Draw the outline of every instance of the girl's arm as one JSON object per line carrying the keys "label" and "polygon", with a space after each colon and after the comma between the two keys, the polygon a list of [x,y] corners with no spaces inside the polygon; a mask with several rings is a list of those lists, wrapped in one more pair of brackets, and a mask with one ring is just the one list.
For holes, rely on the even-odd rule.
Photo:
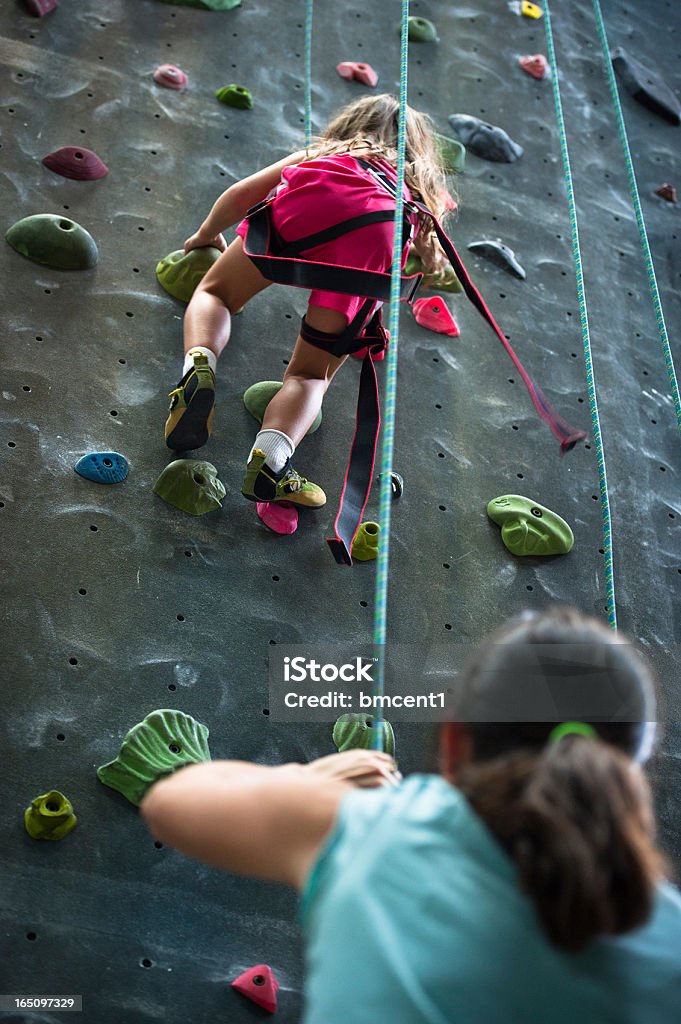
{"label": "girl's arm", "polygon": [[274,164],[268,166],[229,187],[217,200],[199,229],[184,243],[185,252],[198,247],[217,244],[220,249],[226,248],[220,235],[224,230],[243,219],[249,208],[265,198],[273,187],[279,182],[284,167],[299,163],[310,156],[305,150],[296,152]]}
{"label": "girl's arm", "polygon": [[188,856],[225,870],[288,884],[301,888],[335,820],[339,805],[344,796],[354,788],[352,783],[371,785],[391,779],[394,774],[394,763],[388,755],[371,751],[350,751],[306,765],[293,764],[271,767],[236,761],[214,761],[190,765],[155,784],[142,802],[140,810],[154,836],[163,843],[175,847]]}

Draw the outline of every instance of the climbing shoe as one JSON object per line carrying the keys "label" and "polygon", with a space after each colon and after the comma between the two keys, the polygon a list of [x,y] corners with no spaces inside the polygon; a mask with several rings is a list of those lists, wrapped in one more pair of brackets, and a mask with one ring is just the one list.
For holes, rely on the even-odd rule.
{"label": "climbing shoe", "polygon": [[165,426],[165,438],[167,446],[176,451],[184,451],[198,448],[204,445],[210,436],[215,400],[215,376],[204,354],[198,353],[193,356],[194,365],[184,376],[175,390],[170,393],[170,401],[169,413]]}
{"label": "climbing shoe", "polygon": [[323,490],[315,484],[309,482],[298,474],[288,461],[279,473],[275,473],[265,462],[266,456],[260,449],[255,449],[248,464],[242,485],[242,494],[249,500],[255,502],[288,502],[305,507],[316,508],[322,507],[326,502],[326,496]]}

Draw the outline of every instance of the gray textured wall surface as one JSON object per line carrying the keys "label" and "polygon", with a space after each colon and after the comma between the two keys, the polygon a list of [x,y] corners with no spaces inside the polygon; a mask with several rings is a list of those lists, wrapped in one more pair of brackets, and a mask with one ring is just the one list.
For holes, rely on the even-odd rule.
{"label": "gray textured wall surface", "polygon": [[[3,586],[2,885],[0,900],[0,993],[84,993],[86,1021],[101,1024],[242,1022],[266,1016],[229,989],[229,981],[252,963],[268,962],[280,978],[280,1021],[299,1019],[303,969],[293,893],[220,874],[156,845],[132,807],[96,780],[95,767],[114,757],[124,733],[155,707],[178,707],[209,725],[212,754],[275,763],[331,752],[330,727],[276,725],[267,719],[267,656],[270,643],[371,639],[374,564],[336,567],[324,543],[334,516],[353,424],[358,364],[346,366],[326,398],[323,428],[301,446],[296,464],[329,493],[329,505],[287,539],[268,533],[238,491],[254,429],[240,396],[254,380],[280,378],[306,304],[304,291],[274,287],[256,298],[239,318],[219,369],[219,401],[213,436],[205,450],[229,491],[221,511],[193,520],[153,495],[153,481],[170,459],[162,434],[168,392],[180,376],[182,307],[157,286],[155,263],[191,234],[223,187],[300,146],[303,124],[303,0],[246,0],[234,12],[214,13],[147,0],[67,0],[43,19],[31,17],[20,0],[6,0],[0,11],[0,200],[4,230],[29,213],[64,213],[91,231],[101,251],[97,268],[82,272],[51,271],[0,245],[3,304],[0,469]],[[562,459],[495,337],[461,295],[449,302],[462,331],[456,340],[426,332],[405,311],[400,336],[395,468],[405,476],[405,496],[393,505],[389,638],[408,643],[475,642],[512,612],[566,601],[603,616],[605,600],[598,480],[592,439]],[[661,664],[668,725],[653,771],[663,845],[681,858],[678,597],[681,570],[679,437],[590,1],[554,5],[553,21],[579,221],[591,335],[613,515],[619,624]],[[516,164],[491,164],[472,155],[455,187],[462,203],[450,230],[477,284],[527,365],[565,417],[590,430],[568,212],[550,81],[536,82],[518,69],[518,55],[546,51],[543,23],[517,17],[502,0],[450,4],[420,1],[411,10],[438,23],[439,44],[410,44],[410,100],[448,133],[447,115],[467,112],[503,126],[526,150]],[[368,60],[380,74],[379,89],[397,89],[399,3],[319,2],[315,4],[312,96],[315,127],[365,88],[335,72],[340,60]],[[623,95],[622,101],[672,347],[678,360],[681,303],[680,208],[652,194],[664,180],[681,187],[679,131]],[[681,31],[676,4],[606,0],[603,5],[610,41],[658,69],[681,95]],[[574,526],[575,548],[565,558],[518,560],[506,552],[484,508],[492,496],[523,492],[562,514]],[[37,843],[23,830],[23,808],[53,786],[68,794],[80,819],[76,830],[61,843]],[[67,181],[42,166],[44,154],[69,144],[93,148],[111,169],[100,182]],[[131,461],[128,481],[114,488],[88,483],[72,471],[81,454],[116,449]],[[464,249],[480,237],[502,238],[528,271],[524,283]],[[412,724],[397,731],[402,770],[424,764],[425,731]],[[250,87],[256,103],[250,112],[217,103],[215,89],[233,81]],[[164,61],[182,66],[191,82],[183,93],[157,87],[151,72]]]}

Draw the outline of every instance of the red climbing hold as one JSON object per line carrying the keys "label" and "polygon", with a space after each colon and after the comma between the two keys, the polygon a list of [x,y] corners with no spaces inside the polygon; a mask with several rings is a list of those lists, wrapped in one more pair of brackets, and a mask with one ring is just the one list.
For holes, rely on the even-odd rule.
{"label": "red climbing hold", "polygon": [[675,187],[668,183],[666,183],[655,190],[655,194],[668,202],[673,203],[677,203],[677,195]]}
{"label": "red climbing hold", "polygon": [[443,298],[439,296],[433,296],[416,300],[413,304],[413,310],[416,321],[420,326],[432,331],[449,335],[453,337],[459,336],[460,332]]}
{"label": "red climbing hold", "polygon": [[298,512],[296,507],[288,502],[275,503],[271,502],[257,502],[256,507],[257,514],[266,526],[276,533],[284,535],[290,535],[297,531],[298,524]]}
{"label": "red climbing hold", "polygon": [[547,59],[541,54],[521,56],[519,59],[519,63],[522,69],[534,78],[540,80],[546,77],[549,67]]}
{"label": "red climbing hold", "polygon": [[371,87],[375,87],[378,81],[378,75],[369,64],[358,62],[342,62],[338,64],[336,69],[340,76],[346,79],[353,80],[353,79]]}
{"label": "red climbing hold", "polygon": [[278,982],[271,968],[267,965],[261,964],[248,969],[232,982],[232,986],[253,1002],[272,1013],[277,1010],[277,993],[279,986]]}
{"label": "red climbing hold", "polygon": [[58,3],[57,0],[24,0],[24,5],[30,13],[37,17],[41,17],[57,7]]}
{"label": "red climbing hold", "polygon": [[76,180],[99,180],[109,173],[108,168],[95,152],[83,147],[63,147],[48,154],[42,159],[42,163],[51,170],[64,177]]}
{"label": "red climbing hold", "polygon": [[188,77],[181,69],[174,65],[170,64],[164,64],[157,67],[153,73],[153,77],[157,84],[171,89],[178,90],[185,88],[188,84]]}

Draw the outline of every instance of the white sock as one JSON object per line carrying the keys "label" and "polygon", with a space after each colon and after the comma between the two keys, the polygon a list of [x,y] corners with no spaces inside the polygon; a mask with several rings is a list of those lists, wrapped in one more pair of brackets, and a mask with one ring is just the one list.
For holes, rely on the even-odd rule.
{"label": "white sock", "polygon": [[295,446],[291,438],[281,431],[273,429],[266,429],[258,433],[248,458],[250,460],[256,447],[265,453],[267,465],[275,472],[279,472],[284,466],[295,450]]}
{"label": "white sock", "polygon": [[194,365],[193,358],[194,354],[201,354],[207,357],[209,366],[214,373],[216,373],[217,361],[217,356],[212,350],[205,347],[195,346],[185,354],[182,375],[183,376],[192,369]]}

